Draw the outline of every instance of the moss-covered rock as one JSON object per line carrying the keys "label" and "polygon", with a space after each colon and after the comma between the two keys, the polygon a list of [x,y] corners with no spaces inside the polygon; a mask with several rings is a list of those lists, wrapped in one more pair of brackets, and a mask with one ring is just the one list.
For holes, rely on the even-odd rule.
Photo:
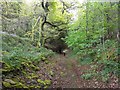
{"label": "moss-covered rock", "polygon": [[44,82],[48,85],[52,84],[51,83],[51,80],[45,80]]}
{"label": "moss-covered rock", "polygon": [[14,87],[19,88],[28,88],[26,85],[20,82],[19,82],[15,85],[14,86]]}
{"label": "moss-covered rock", "polygon": [[39,76],[37,74],[33,73],[29,74],[31,75],[27,75],[27,78],[30,79],[38,78]]}
{"label": "moss-covered rock", "polygon": [[40,79],[37,79],[37,82],[43,86],[45,88],[46,86],[46,88],[51,84],[51,80],[44,80],[44,81]]}
{"label": "moss-covered rock", "polygon": [[29,66],[36,71],[39,70],[39,67],[32,64]]}
{"label": "moss-covered rock", "polygon": [[13,85],[17,83],[16,82],[10,79],[5,79],[4,81],[9,83]]}
{"label": "moss-covered rock", "polygon": [[6,87],[12,87],[10,83],[8,82],[3,81],[3,86]]}
{"label": "moss-covered rock", "polygon": [[43,80],[39,79],[37,79],[38,84],[39,83],[43,83]]}

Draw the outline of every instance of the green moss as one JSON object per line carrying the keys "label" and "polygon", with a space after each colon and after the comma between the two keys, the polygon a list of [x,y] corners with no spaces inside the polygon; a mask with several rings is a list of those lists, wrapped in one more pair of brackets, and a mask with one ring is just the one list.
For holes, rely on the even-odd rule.
{"label": "green moss", "polygon": [[39,70],[39,67],[36,66],[32,64],[31,63],[30,67],[35,70]]}
{"label": "green moss", "polygon": [[44,62],[47,64],[50,62],[47,60]]}
{"label": "green moss", "polygon": [[10,65],[8,63],[4,62],[2,63],[3,69],[3,71],[10,71],[12,69]]}
{"label": "green moss", "polygon": [[33,78],[37,78],[39,76],[36,74],[32,73],[31,76]]}
{"label": "green moss", "polygon": [[43,83],[44,82],[40,79],[37,79],[38,84],[39,83]]}
{"label": "green moss", "polygon": [[8,82],[3,81],[3,85],[6,87],[12,87],[10,83]]}
{"label": "green moss", "polygon": [[0,73],[1,71],[3,73],[9,71],[6,69],[2,69],[4,68],[0,69]]}
{"label": "green moss", "polygon": [[35,86],[35,88],[41,88],[41,86]]}
{"label": "green moss", "polygon": [[33,85],[29,86],[29,88],[35,88],[35,86],[31,86]]}
{"label": "green moss", "polygon": [[26,71],[22,70],[22,73],[25,75],[27,75]]}
{"label": "green moss", "polygon": [[32,77],[28,75],[27,77],[28,79],[32,79]]}
{"label": "green moss", "polygon": [[30,88],[25,85],[22,85],[22,88]]}
{"label": "green moss", "polygon": [[47,85],[51,84],[51,80],[46,80],[44,81]]}
{"label": "green moss", "polygon": [[32,73],[29,75],[27,75],[27,78],[30,79],[38,78],[39,76],[36,74]]}
{"label": "green moss", "polygon": [[10,79],[5,79],[4,81],[9,83],[13,85],[17,83],[16,82]]}
{"label": "green moss", "polygon": [[52,77],[54,75],[53,71],[50,71],[49,73]]}
{"label": "green moss", "polygon": [[51,84],[51,80],[44,80],[44,81],[40,79],[38,79],[37,82],[43,85],[45,85],[43,86],[47,88],[49,84],[50,85]]}
{"label": "green moss", "polygon": [[48,86],[43,87],[46,88],[48,88]]}
{"label": "green moss", "polygon": [[36,72],[37,71],[41,69],[39,67],[35,67]]}
{"label": "green moss", "polygon": [[16,82],[10,79],[5,79],[5,81],[3,81],[3,85],[6,87],[10,87],[23,88],[29,88],[27,86],[20,82]]}
{"label": "green moss", "polygon": [[14,86],[14,87],[19,88],[29,88],[27,86],[20,82],[19,82],[15,85]]}
{"label": "green moss", "polygon": [[29,79],[33,79],[38,77],[36,74],[32,73],[28,73],[27,75],[26,73],[26,77]]}
{"label": "green moss", "polygon": [[42,55],[40,56],[42,61],[46,61],[47,60],[45,56],[44,58],[45,55]]}

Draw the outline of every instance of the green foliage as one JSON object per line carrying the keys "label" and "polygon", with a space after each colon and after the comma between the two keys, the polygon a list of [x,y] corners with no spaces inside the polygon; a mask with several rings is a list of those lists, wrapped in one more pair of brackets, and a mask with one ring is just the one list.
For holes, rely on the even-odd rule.
{"label": "green foliage", "polygon": [[[60,40],[66,36],[65,40],[68,46],[68,47],[72,49],[74,54],[78,57],[81,65],[86,65],[86,64],[91,66],[91,71],[84,71],[84,74],[80,76],[86,80],[97,76],[105,82],[108,81],[110,75],[120,75],[120,65],[118,62],[118,55],[120,52],[120,48],[118,48],[117,38],[118,32],[117,33],[118,25],[118,7],[117,3],[107,2],[103,3],[93,2],[95,3],[90,2],[86,3],[80,7],[78,13],[78,17],[76,21],[71,21],[72,14],[70,12],[71,7],[74,8],[74,3],[61,2],[63,0],[54,0],[51,2],[47,2],[47,0],[43,0],[43,7],[41,2],[35,2],[30,6],[22,2],[1,2],[2,10],[2,28],[4,32],[1,32],[2,38],[2,61],[0,61],[3,66],[2,70],[3,72],[3,76],[6,78],[8,73],[20,72],[28,79],[35,79],[38,84],[37,86],[31,85],[30,88],[43,88],[41,87],[47,88],[51,84],[51,80],[43,80],[38,77],[35,72],[41,68],[37,65],[40,61],[46,64],[50,62],[48,58],[55,54],[50,50],[45,49],[47,48],[42,47],[48,39],[55,40]],[[22,82],[15,81],[10,79],[4,79],[2,85],[6,87],[29,88]],[[48,70],[49,75],[53,77],[55,73],[51,70]],[[34,71],[29,74],[29,70]]]}
{"label": "green foliage", "polygon": [[3,86],[7,88],[13,88],[11,87],[22,88],[28,88],[28,87],[20,82],[16,82],[10,79],[4,79],[6,80],[2,82]]}
{"label": "green foliage", "polygon": [[52,82],[49,80],[44,80],[44,81],[40,79],[38,79],[37,82],[44,85],[48,85]]}
{"label": "green foliage", "polygon": [[[68,25],[71,19],[72,14],[70,14],[66,9],[72,7],[66,3],[65,4],[70,7],[66,7],[62,2],[57,2],[59,0],[54,0],[55,2],[48,2],[49,6],[48,7],[49,10],[46,11],[44,7],[45,7],[46,7],[47,1],[45,0],[43,2],[45,6],[43,7],[42,8],[41,2],[36,2],[36,1],[31,5],[27,5],[26,3],[15,1],[16,2],[12,2],[4,1],[6,2],[1,2],[2,10],[2,29],[3,29],[0,34],[1,36],[2,34],[2,60],[0,63],[2,63],[3,79],[3,86],[8,88],[12,87],[21,88],[29,88],[27,87],[34,88],[42,88],[42,87],[46,88],[51,84],[51,80],[45,80],[37,79],[40,77],[33,72],[37,72],[40,68],[38,64],[43,61],[47,65],[50,61],[47,59],[55,54],[50,50],[45,49],[47,48],[42,47],[46,39],[50,39],[48,38],[60,40],[62,38],[60,37],[65,37],[67,31]],[[35,83],[36,82],[38,82],[36,86],[32,85],[28,85],[28,87],[25,83],[25,80],[20,80],[22,76],[24,77],[25,75],[25,79],[29,79],[31,80],[36,79]],[[52,76],[55,74],[52,71],[48,73]],[[13,78],[15,74],[15,81]],[[5,79],[9,77],[12,79]]]}
{"label": "green foliage", "polygon": [[83,74],[81,77],[87,80],[92,78],[93,75],[89,73],[90,74]]}
{"label": "green foliage", "polygon": [[72,15],[72,14],[67,13],[69,12],[64,11],[64,13],[61,12],[63,8],[63,7],[62,3],[57,0],[54,1],[56,2],[52,2],[49,4],[51,4],[49,8],[50,8],[50,11],[48,16],[49,20],[49,21],[59,23],[66,23],[66,25],[69,21]]}
{"label": "green foliage", "polygon": [[[81,8],[80,8],[79,12],[80,14],[77,21],[70,26],[69,30],[68,35],[65,39],[65,40],[68,45],[73,51],[76,56],[80,58],[79,59],[80,64],[90,64],[90,66],[97,65],[96,70],[96,72],[93,72],[93,76],[95,76],[94,73],[98,74],[98,72],[97,70],[99,69],[101,70],[99,73],[102,78],[103,81],[105,81],[109,78],[109,74],[111,73],[117,75],[119,74],[118,61],[118,45],[116,37],[113,36],[117,35],[115,33],[115,29],[117,26],[117,19],[118,21],[117,12],[117,5],[116,3],[112,3],[114,4],[108,2],[104,3],[96,3],[98,2],[92,3],[89,2],[85,4],[85,5],[87,9]],[[84,74],[82,77],[86,79],[90,78],[92,75],[92,73],[87,72],[87,74]],[[113,12],[112,12],[114,9],[114,15]],[[95,12],[90,12],[93,11]],[[90,68],[93,69],[95,68]]]}
{"label": "green foliage", "polygon": [[4,62],[8,64],[8,67],[9,65],[11,69],[20,69],[21,64],[24,62],[29,63],[27,62],[33,61],[31,62],[35,61],[33,62],[40,61],[42,59],[52,55],[52,51],[49,51],[44,48],[34,48],[36,47],[31,48],[27,48],[27,46],[22,46],[20,47],[14,47],[13,50],[12,50],[6,54],[3,55],[3,58],[2,58]]}
{"label": "green foliage", "polygon": [[3,82],[3,85],[6,87],[11,87],[10,83],[6,82]]}

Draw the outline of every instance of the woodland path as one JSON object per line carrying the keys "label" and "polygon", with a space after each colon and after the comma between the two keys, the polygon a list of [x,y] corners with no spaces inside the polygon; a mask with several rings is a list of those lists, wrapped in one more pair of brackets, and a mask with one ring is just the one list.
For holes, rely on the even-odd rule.
{"label": "woodland path", "polygon": [[[11,79],[13,83],[14,81],[18,83],[23,84],[22,87],[23,87],[24,84],[25,88],[26,86],[30,88],[41,88],[46,86],[45,81],[45,80],[50,81],[50,82],[46,88],[118,88],[118,79],[116,77],[112,76],[108,82],[104,83],[99,80],[99,81],[95,78],[87,80],[86,80],[82,78],[81,79],[81,75],[85,72],[82,72],[88,70],[91,68],[87,65],[82,65],[81,67],[78,61],[78,60],[69,53],[65,56],[62,54],[56,54],[52,57],[49,57],[48,60],[44,61],[40,61],[39,63],[34,64],[36,66],[30,66],[34,63],[32,63],[26,67],[27,68],[21,70],[21,72],[12,72],[4,76],[4,80],[2,81],[6,81],[11,83]],[[32,70],[34,69],[30,67],[37,67],[37,70]]]}
{"label": "woodland path", "polygon": [[49,87],[56,88],[116,88],[118,87],[117,80],[115,77],[111,77],[111,80],[110,78],[109,83],[104,83],[100,81],[99,81],[94,78],[91,80],[87,80],[83,79],[80,77],[83,73],[82,71],[88,70],[91,68],[87,65],[80,66],[78,61],[74,58],[73,58],[69,55],[63,56],[65,55],[59,54],[61,55],[57,55],[50,60],[52,61],[50,62],[55,63],[54,70],[55,75],[54,76],[52,80],[52,85]]}
{"label": "woodland path", "polygon": [[78,88],[77,83],[77,79],[75,71],[73,69],[73,64],[74,66],[76,62],[71,62],[71,60],[67,57],[69,56],[58,55],[53,58],[54,59],[53,62],[55,61],[56,63],[55,67],[56,69],[55,73],[56,73],[55,77],[54,77],[52,86],[50,87],[55,87],[70,88]]}

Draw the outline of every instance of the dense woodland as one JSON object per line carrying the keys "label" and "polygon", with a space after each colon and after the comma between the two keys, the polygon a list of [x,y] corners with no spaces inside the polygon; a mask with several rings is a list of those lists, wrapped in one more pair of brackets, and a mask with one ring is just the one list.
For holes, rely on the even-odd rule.
{"label": "dense woodland", "polygon": [[120,3],[116,1],[117,2],[88,2],[80,3],[80,0],[75,0],[71,2],[67,2],[63,0],[51,0],[53,1],[45,0],[34,0],[30,3],[26,2],[30,0],[22,0],[20,3],[16,0],[13,2],[8,2],[5,0],[4,2],[0,2],[1,10],[0,12],[1,14],[0,18],[2,23],[0,26],[2,29],[0,32],[2,39],[1,46],[1,52],[2,60],[0,60],[1,65],[2,77],[2,89],[9,88],[25,88],[30,89],[35,88],[39,88],[43,89],[48,88],[118,88],[119,86],[118,82],[118,78],[120,74],[119,53],[120,55],[119,44],[119,17],[118,19],[119,13]]}

